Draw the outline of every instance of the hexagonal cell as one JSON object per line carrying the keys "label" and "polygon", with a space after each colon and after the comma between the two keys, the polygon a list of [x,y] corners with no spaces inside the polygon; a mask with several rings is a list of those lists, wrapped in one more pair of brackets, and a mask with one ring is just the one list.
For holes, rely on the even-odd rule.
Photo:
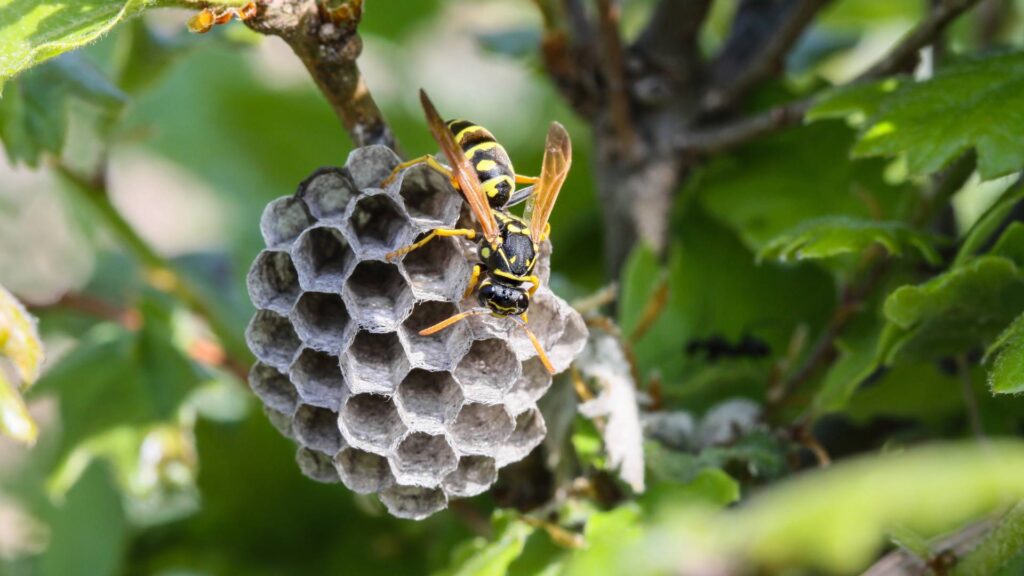
{"label": "hexagonal cell", "polygon": [[343,447],[343,441],[338,426],[338,413],[325,408],[304,404],[299,406],[295,413],[294,422],[294,428],[298,441],[308,448],[328,454],[335,454]]}
{"label": "hexagonal cell", "polygon": [[339,478],[338,473],[333,464],[333,458],[329,455],[313,450],[301,446],[296,453],[296,460],[303,475],[309,478],[322,483],[334,483],[339,482]]}
{"label": "hexagonal cell", "polygon": [[295,435],[291,413],[284,413],[276,410],[268,406],[264,406],[263,410],[268,420],[275,429],[285,437],[290,439],[294,439]]}
{"label": "hexagonal cell", "polygon": [[466,456],[461,458],[457,469],[446,477],[443,484],[444,491],[451,497],[472,497],[484,492],[497,480],[497,469],[494,459],[486,456]]}
{"label": "hexagonal cell", "polygon": [[415,166],[404,171],[398,185],[400,194],[411,217],[417,220],[421,226],[444,227],[453,225],[458,217],[461,199],[458,193],[450,185],[448,179],[435,170],[424,164]]}
{"label": "hexagonal cell", "polygon": [[443,433],[445,426],[453,420],[463,402],[462,392],[448,372],[430,372],[420,369],[413,369],[399,385],[396,399],[406,425],[413,430],[437,433]]}
{"label": "hexagonal cell", "polygon": [[297,392],[287,376],[271,366],[258,362],[251,367],[248,379],[250,387],[256,396],[267,406],[279,412],[290,414],[295,410],[298,399]]}
{"label": "hexagonal cell", "polygon": [[339,407],[347,395],[348,390],[343,379],[337,358],[329,354],[307,348],[303,350],[293,364],[290,371],[291,379],[295,386],[302,401],[312,405],[335,410]]}
{"label": "hexagonal cell", "polygon": [[372,145],[354,149],[349,155],[346,162],[346,171],[357,188],[361,190],[366,188],[379,187],[382,181],[390,175],[393,170],[401,161],[397,155],[388,147],[380,145]]}
{"label": "hexagonal cell", "polygon": [[499,468],[525,458],[534,448],[542,442],[546,433],[546,426],[539,409],[532,408],[523,412],[516,417],[515,429],[498,451],[496,459]]}
{"label": "hexagonal cell", "polygon": [[492,338],[473,342],[468,352],[459,362],[453,374],[462,387],[465,396],[469,399],[487,403],[500,402],[513,383],[519,377],[520,365],[514,353],[507,343],[501,340]]}
{"label": "hexagonal cell", "polygon": [[353,448],[347,446],[335,456],[335,465],[341,480],[345,486],[356,493],[363,494],[377,493],[393,485],[394,479],[388,462],[385,457]]}
{"label": "hexagonal cell", "polygon": [[468,454],[492,454],[513,432],[515,423],[505,407],[500,404],[490,404],[470,403],[463,406],[451,428],[451,433],[456,447],[460,452]]}
{"label": "hexagonal cell", "polygon": [[298,194],[304,201],[313,217],[321,221],[341,222],[350,200],[357,195],[355,186],[344,172],[338,168],[331,167],[318,169],[300,185]]}
{"label": "hexagonal cell", "polygon": [[408,370],[408,364],[397,335],[393,333],[385,334],[377,334],[369,332],[359,332],[343,357],[343,368],[349,388],[355,393],[369,393],[392,394]]}
{"label": "hexagonal cell", "polygon": [[301,343],[288,319],[274,312],[267,310],[259,310],[251,319],[245,333],[246,341],[250,349],[260,361],[281,371],[287,371],[292,360],[300,347]]}
{"label": "hexagonal cell", "polygon": [[387,396],[373,394],[358,394],[349,397],[340,414],[339,423],[344,439],[352,446],[384,456],[390,451],[392,446],[406,431],[395,406]]}
{"label": "hexagonal cell", "polygon": [[293,257],[298,275],[298,283],[307,290],[340,293],[345,280],[355,263],[355,259],[347,240],[338,229],[327,226],[317,226],[304,231],[293,247]]}
{"label": "hexagonal cell", "polygon": [[298,297],[300,292],[300,286],[296,269],[288,252],[265,250],[258,255],[249,271],[247,278],[247,283],[250,299],[257,308],[272,310],[283,315],[288,313]]}
{"label": "hexagonal cell", "polygon": [[336,294],[316,292],[306,292],[299,299],[291,315],[296,332],[308,347],[321,351],[339,353],[345,344],[350,323],[347,309],[341,297]]}
{"label": "hexagonal cell", "polygon": [[437,486],[448,474],[456,469],[458,462],[458,457],[443,435],[432,435],[421,432],[415,432],[410,434],[401,441],[395,452],[389,459],[397,482],[404,485],[424,486],[429,487]]}
{"label": "hexagonal cell", "polygon": [[447,507],[447,497],[441,489],[435,488],[428,488],[396,485],[380,493],[379,498],[391,515],[399,518],[417,520],[423,519]]}
{"label": "hexagonal cell", "polygon": [[528,313],[529,319],[529,326],[539,340],[546,352],[554,345],[563,330],[563,322],[559,312],[559,303],[549,289],[543,288],[538,290],[531,302]]}
{"label": "hexagonal cell", "polygon": [[546,350],[552,365],[558,373],[567,369],[574,359],[579,355],[586,343],[588,332],[585,322],[579,313],[570,309],[567,315],[563,330],[557,341]]}
{"label": "hexagonal cell", "polygon": [[552,385],[552,376],[537,357],[525,361],[522,365],[522,372],[506,396],[506,402],[509,409],[512,413],[519,413],[535,404]]}
{"label": "hexagonal cell", "polygon": [[350,218],[350,228],[356,249],[365,257],[379,257],[400,247],[408,242],[411,230],[407,218],[391,198],[383,194],[360,197]]}
{"label": "hexagonal cell", "polygon": [[454,238],[435,238],[420,248],[409,253],[403,257],[402,263],[410,279],[413,292],[419,298],[436,298],[455,301],[460,300],[469,280],[472,269],[463,254]]}
{"label": "hexagonal cell", "polygon": [[388,263],[375,261],[364,261],[358,265],[346,284],[345,289],[351,315],[364,329],[374,332],[385,332],[394,331],[409,314],[414,302],[413,294],[396,266]]}
{"label": "hexagonal cell", "polygon": [[435,371],[452,369],[456,359],[461,358],[471,345],[472,335],[468,322],[460,322],[429,336],[421,336],[418,332],[458,313],[459,309],[451,302],[426,301],[416,304],[410,316],[403,324],[401,335],[411,366]]}
{"label": "hexagonal cell", "polygon": [[277,198],[265,207],[261,217],[260,227],[266,246],[272,248],[286,248],[312,221],[305,205],[301,200],[291,196]]}

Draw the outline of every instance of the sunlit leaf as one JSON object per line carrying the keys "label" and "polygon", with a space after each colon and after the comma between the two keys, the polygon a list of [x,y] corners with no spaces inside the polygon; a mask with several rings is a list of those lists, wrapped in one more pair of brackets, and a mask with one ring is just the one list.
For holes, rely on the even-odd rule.
{"label": "sunlit leaf", "polygon": [[935,357],[963,352],[973,347],[991,342],[1006,325],[1024,309],[1024,275],[1012,261],[998,256],[983,256],[962,266],[956,267],[920,285],[900,287],[887,297],[884,306],[885,317],[900,331],[897,337],[885,342],[885,348],[880,351],[886,361],[891,362],[897,355],[908,355],[920,357]]}
{"label": "sunlit leaf", "polygon": [[509,566],[522,552],[528,537],[534,532],[534,528],[510,514],[498,512],[495,523],[500,531],[497,537],[491,542],[479,537],[471,542],[468,549],[462,551],[463,560],[457,565],[439,574],[450,576],[504,576]]}
{"label": "sunlit leaf", "polygon": [[1024,391],[1024,314],[1015,320],[996,340],[988,350],[985,358],[993,357],[994,361],[989,376],[989,386],[994,393],[1009,394],[1015,394]]}
{"label": "sunlit leaf", "polygon": [[1006,219],[1024,197],[1024,186],[1014,186],[1004,192],[1001,198],[984,213],[966,234],[954,262],[955,266],[964,263],[990,241],[992,237],[1000,228]]}
{"label": "sunlit leaf", "polygon": [[15,385],[7,377],[4,370],[0,367],[0,433],[25,444],[32,445],[38,436],[38,428]]}
{"label": "sunlit leaf", "polygon": [[[942,68],[930,79],[920,82],[905,82],[887,92],[883,88],[892,84],[891,80],[883,80],[877,89],[858,87],[819,104],[815,115],[826,116],[855,111],[870,117],[853,152],[857,157],[906,154],[909,170],[915,174],[927,174],[935,172],[969,149],[977,149],[979,171],[984,180],[1010,173],[1024,166],[1024,119],[1017,112],[1024,104],[1024,56],[1019,52],[963,60]],[[879,91],[886,94],[879,100]]]}
{"label": "sunlit leaf", "polygon": [[952,576],[967,576],[996,574],[1019,556],[1024,548],[1024,504],[1018,503],[1001,518],[997,527],[985,537],[977,547],[964,557],[959,559],[952,572]]}
{"label": "sunlit leaf", "polygon": [[892,256],[904,256],[908,252],[914,252],[931,264],[937,264],[941,259],[926,235],[900,222],[884,222],[843,217],[827,217],[805,221],[800,225],[776,237],[766,244],[757,257],[761,259],[774,259],[782,261],[828,258],[848,254],[859,254],[876,244],[882,246]]}
{"label": "sunlit leaf", "polygon": [[13,364],[22,382],[22,388],[26,388],[37,380],[43,359],[43,348],[36,327],[36,320],[27,312],[22,304],[0,285],[0,355],[9,359]]}

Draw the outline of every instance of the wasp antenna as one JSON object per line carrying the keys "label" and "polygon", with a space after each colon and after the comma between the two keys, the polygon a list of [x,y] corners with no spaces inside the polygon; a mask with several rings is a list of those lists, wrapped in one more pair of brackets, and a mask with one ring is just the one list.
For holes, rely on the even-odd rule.
{"label": "wasp antenna", "polygon": [[422,336],[428,336],[436,333],[471,316],[483,314],[489,312],[487,309],[475,309],[454,315],[428,328],[421,330],[418,334]]}
{"label": "wasp antenna", "polygon": [[525,322],[523,322],[518,324],[524,331],[530,340],[538,354],[539,359],[550,374],[555,375],[556,371],[552,365],[538,338],[536,336],[527,326]]}

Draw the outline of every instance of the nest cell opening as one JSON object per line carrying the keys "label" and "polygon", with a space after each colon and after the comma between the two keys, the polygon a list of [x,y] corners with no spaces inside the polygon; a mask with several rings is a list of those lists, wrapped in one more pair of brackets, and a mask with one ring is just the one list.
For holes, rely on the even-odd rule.
{"label": "nest cell opening", "polygon": [[446,372],[430,372],[420,369],[413,369],[399,385],[397,397],[405,416],[406,423],[411,429],[439,433],[454,419],[463,401],[462,392],[452,377]]}
{"label": "nest cell opening", "polygon": [[447,498],[443,491],[437,488],[427,488],[412,486],[402,486],[396,485],[381,492],[379,498],[391,515],[399,518],[417,520],[425,518],[447,507]]}
{"label": "nest cell opening", "polygon": [[342,448],[342,440],[338,425],[338,413],[325,408],[303,404],[299,406],[295,413],[294,427],[297,438],[303,445],[311,449],[328,454],[335,454]]}
{"label": "nest cell opening", "polygon": [[350,447],[346,447],[335,456],[335,465],[342,482],[351,490],[360,494],[366,494],[377,493],[394,484],[394,479],[391,472],[389,463],[385,457]]}
{"label": "nest cell opening", "polygon": [[435,170],[424,164],[415,166],[406,170],[403,174],[400,189],[400,194],[410,215],[414,218],[429,221],[424,223],[428,225],[450,225],[458,215],[459,198],[448,182],[446,178]]}
{"label": "nest cell opening", "polygon": [[308,347],[327,352],[339,353],[343,346],[350,318],[346,306],[339,295],[331,293],[307,292],[301,296],[297,303],[292,316],[296,332]]}
{"label": "nest cell opening", "polygon": [[360,251],[364,256],[373,255],[382,255],[401,247],[406,238],[407,220],[392,199],[385,195],[380,194],[359,198],[354,212],[350,217],[350,228]]}
{"label": "nest cell opening", "polygon": [[410,312],[413,304],[413,297],[406,282],[395,265],[377,261],[364,261],[358,265],[347,283],[347,288],[352,306],[350,311],[362,327],[375,332],[382,332],[394,330]]}
{"label": "nest cell opening", "polygon": [[432,435],[421,432],[411,434],[402,440],[395,453],[392,462],[396,479],[400,484],[422,486],[435,486],[440,484],[444,478],[457,467],[458,457],[443,435]]}
{"label": "nest cell opening", "polygon": [[437,301],[424,301],[417,304],[410,315],[403,324],[408,355],[412,365],[434,370],[451,370],[454,358],[459,357],[468,348],[471,335],[468,323],[461,322],[428,336],[420,336],[418,331],[432,326],[458,313],[458,309],[453,303]]}
{"label": "nest cell opening", "polygon": [[302,186],[301,196],[308,207],[311,214],[317,219],[323,221],[341,221],[349,202],[357,193],[352,182],[337,168],[328,168],[319,171],[309,178]]}
{"label": "nest cell opening", "polygon": [[432,240],[420,248],[405,255],[402,261],[411,281],[413,290],[420,298],[438,297],[450,300],[459,300],[465,290],[470,275],[471,269],[457,243],[456,238],[442,237]]}
{"label": "nest cell opening", "polygon": [[259,310],[252,318],[247,328],[245,335],[248,346],[259,360],[282,371],[287,371],[289,365],[300,347],[301,343],[291,324],[287,318],[269,310]]}
{"label": "nest cell opening", "polygon": [[279,412],[290,414],[295,410],[298,400],[297,392],[287,376],[276,369],[263,363],[258,362],[253,365],[250,371],[248,380],[251,388],[255,395],[267,406]]}
{"label": "nest cell opening", "polygon": [[345,168],[352,181],[358,189],[373,188],[379,187],[382,181],[390,175],[393,170],[401,161],[394,151],[384,145],[372,145],[354,149],[349,155],[346,161]]}
{"label": "nest cell opening", "polygon": [[309,229],[301,235],[294,249],[294,256],[300,284],[306,289],[327,292],[340,292],[346,277],[354,263],[355,258],[345,238],[339,230],[331,227],[321,226]]}
{"label": "nest cell opening", "polygon": [[467,398],[490,403],[501,401],[505,392],[509,390],[515,380],[519,375],[520,365],[509,344],[500,339],[475,340],[466,355],[460,360],[454,372],[454,376],[462,386]]}
{"label": "nest cell opening", "polygon": [[269,309],[281,314],[287,314],[294,304],[300,293],[300,285],[297,271],[290,257],[287,252],[273,251],[262,251],[254,262],[249,272],[247,282],[252,302],[258,309]]}
{"label": "nest cell opening", "polygon": [[346,354],[346,374],[350,388],[357,393],[368,392],[386,394],[392,394],[400,381],[404,377],[408,367],[399,339],[395,333],[379,334],[368,332],[361,332],[356,335]]}
{"label": "nest cell opening", "polygon": [[407,431],[395,406],[387,396],[373,394],[358,394],[349,398],[342,410],[339,421],[346,433],[344,438],[353,446],[381,455],[387,454],[396,440]]}
{"label": "nest cell opening", "polygon": [[272,201],[265,208],[261,217],[260,227],[266,246],[272,248],[285,247],[291,243],[312,221],[303,202],[291,196],[287,196]]}
{"label": "nest cell opening", "polygon": [[542,442],[546,432],[546,426],[538,408],[533,408],[520,413],[516,418],[515,429],[500,450],[498,456],[499,467],[524,458],[538,445]]}
{"label": "nest cell opening", "polygon": [[465,453],[484,454],[491,453],[512,434],[515,424],[505,407],[500,404],[489,404],[471,403],[463,406],[451,428],[451,433],[454,441],[459,450]]}
{"label": "nest cell opening", "polygon": [[303,475],[322,483],[336,483],[340,480],[338,474],[333,464],[333,460],[332,456],[313,450],[303,447],[297,449],[296,460]]}
{"label": "nest cell opening", "polygon": [[465,456],[460,459],[458,468],[446,477],[444,483],[444,489],[450,496],[461,497],[472,497],[484,492],[497,480],[497,469],[494,459],[486,456]]}
{"label": "nest cell opening", "polygon": [[316,406],[336,410],[345,398],[347,391],[337,357],[326,353],[307,348],[303,350],[291,368],[291,378],[303,402]]}

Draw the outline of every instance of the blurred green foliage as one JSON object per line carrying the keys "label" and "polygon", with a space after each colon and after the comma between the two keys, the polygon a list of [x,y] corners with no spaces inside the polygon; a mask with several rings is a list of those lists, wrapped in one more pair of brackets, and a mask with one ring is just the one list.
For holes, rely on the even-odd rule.
{"label": "blurred green foliage", "polygon": [[[37,386],[8,382],[0,366],[0,430],[11,434],[10,414],[41,427],[35,448],[0,443],[0,574],[484,574],[683,574],[710,566],[775,574],[856,573],[895,546],[928,556],[936,538],[986,515],[1002,522],[957,571],[1016,574],[1023,564],[1020,507],[1024,443],[1013,439],[972,442],[972,436],[1020,436],[1024,419],[1024,308],[1022,186],[1009,186],[962,234],[951,225],[964,181],[943,192],[936,183],[958,165],[981,180],[1021,171],[1020,18],[1015,4],[997,39],[1006,50],[986,53],[963,22],[949,34],[956,53],[926,82],[900,77],[828,91],[803,124],[697,164],[672,209],[669,244],[663,254],[637,245],[624,270],[612,316],[633,356],[646,414],[677,416],[675,428],[651,430],[645,445],[649,489],[641,496],[612,477],[598,424],[569,413],[564,438],[551,438],[547,453],[562,456],[546,473],[559,483],[559,498],[529,516],[504,505],[502,488],[418,523],[394,520],[375,502],[301,477],[290,445],[255,407],[243,382],[245,363],[227,339],[195,316],[198,301],[237,339],[251,314],[244,287],[245,271],[261,245],[258,218],[268,200],[290,193],[314,168],[342,164],[350,146],[328,106],[285,46],[232,24],[200,37],[185,33],[187,13],[159,11],[126,20],[146,8],[183,2],[98,0],[71,4],[0,0],[0,135],[8,165],[0,167],[0,219],[13,230],[50,229],[95,260],[87,278],[53,280],[45,268],[65,268],[57,253],[40,264],[4,258],[0,277],[35,313],[51,359]],[[519,110],[489,108],[456,94],[502,140],[522,173],[539,171],[544,124],[557,118],[574,134],[575,165],[552,218],[554,287],[566,298],[583,297],[603,287],[601,208],[594,193],[589,127],[563,104],[538,64],[539,18],[519,2],[366,2],[364,74],[408,155],[435,149],[414,100],[415,89],[510,90]],[[789,57],[789,81],[766,87],[750,100],[754,111],[817,89],[847,67],[863,66],[882,38],[921,17],[922,2],[846,0],[825,13]],[[708,55],[724,43],[736,2],[716,1],[699,44]],[[169,220],[176,236],[201,235],[192,220],[215,223],[217,235],[198,247],[160,237]],[[36,195],[52,197],[65,211],[41,222],[21,218]],[[626,2],[622,19],[627,36],[636,34],[654,2]],[[1,305],[2,355],[17,358],[6,335],[13,305]],[[837,463],[827,471],[809,471],[821,445]],[[810,365],[822,334],[835,340],[822,365]],[[63,298],[34,300],[48,281],[62,287]],[[184,200],[164,215],[160,195]],[[110,204],[97,203],[94,192],[109,186]],[[754,406],[756,417],[737,416],[736,406]],[[663,310],[651,317],[651,303],[664,297]]]}

